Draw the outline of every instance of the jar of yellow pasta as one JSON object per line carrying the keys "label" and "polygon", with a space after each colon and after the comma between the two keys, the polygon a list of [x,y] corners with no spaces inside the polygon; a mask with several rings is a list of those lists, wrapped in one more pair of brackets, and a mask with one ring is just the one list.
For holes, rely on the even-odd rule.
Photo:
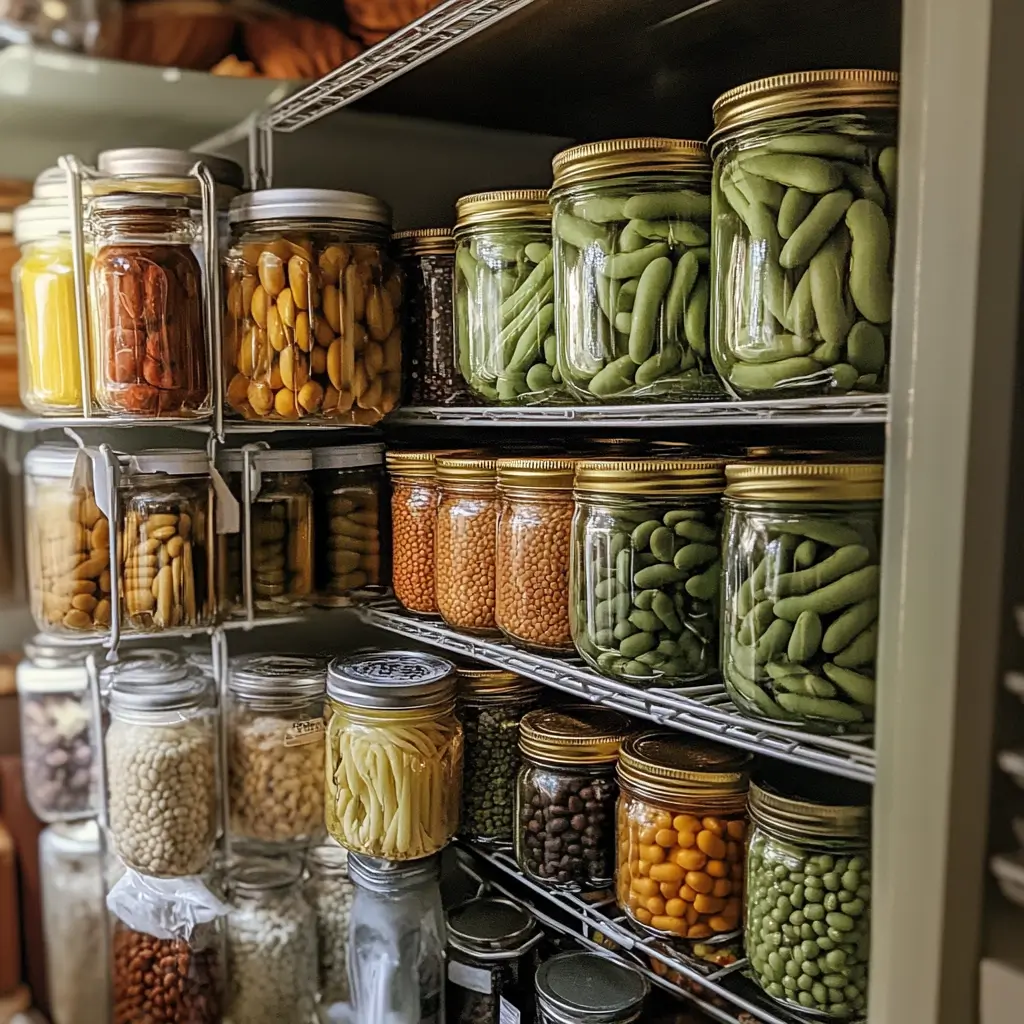
{"label": "jar of yellow pasta", "polygon": [[463,763],[463,729],[455,715],[455,668],[449,661],[427,654],[396,651],[371,651],[334,659],[328,668],[326,827],[331,836],[349,851],[398,862],[426,857],[443,849],[458,827]]}

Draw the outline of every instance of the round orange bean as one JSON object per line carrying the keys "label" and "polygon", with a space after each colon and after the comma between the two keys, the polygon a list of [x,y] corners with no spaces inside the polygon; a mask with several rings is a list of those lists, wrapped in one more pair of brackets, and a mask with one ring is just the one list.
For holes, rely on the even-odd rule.
{"label": "round orange bean", "polygon": [[637,831],[636,840],[640,843],[647,845],[653,844],[658,830],[653,826],[647,826]]}
{"label": "round orange bean", "polygon": [[641,860],[645,860],[652,864],[659,864],[665,861],[666,857],[665,849],[662,846],[641,844],[639,851]]}
{"label": "round orange bean", "polygon": [[741,841],[745,839],[746,831],[746,823],[741,819],[737,819],[728,822],[726,826],[727,833],[730,839]]}
{"label": "round orange bean", "polygon": [[629,909],[636,910],[640,905],[640,898],[636,894],[631,892],[627,899],[627,905]]}
{"label": "round orange bean", "polygon": [[641,907],[634,912],[637,920],[643,924],[650,924],[652,916],[646,909]]}
{"label": "round orange bean", "polygon": [[722,916],[714,916],[709,919],[708,924],[714,932],[721,933],[731,931],[735,926],[735,922]]}
{"label": "round orange bean", "polygon": [[656,916],[665,914],[666,902],[660,895],[647,898],[645,905],[646,909]]}
{"label": "round orange bean", "polygon": [[696,891],[688,885],[683,885],[680,889],[680,898],[692,904],[697,895],[698,895]]}
{"label": "round orange bean", "polygon": [[687,904],[684,900],[678,898],[667,901],[665,911],[668,915],[678,918],[682,918],[686,915]]}
{"label": "round orange bean", "polygon": [[707,938],[711,936],[713,932],[709,925],[702,923],[698,923],[689,926],[686,937],[692,939]]}
{"label": "round orange bean", "polygon": [[685,878],[687,885],[699,894],[710,894],[713,888],[713,879],[708,875],[701,871],[691,871],[686,874]]}
{"label": "round orange bean", "polygon": [[667,829],[672,827],[672,816],[670,813],[663,811],[658,811],[654,818],[654,822],[658,829]]}
{"label": "round orange bean", "polygon": [[668,828],[659,830],[656,835],[655,842],[660,847],[668,849],[674,847],[677,842],[677,832],[673,829]]}
{"label": "round orange bean", "polygon": [[650,923],[652,927],[660,930],[673,932],[685,935],[687,928],[686,923],[677,918],[666,916],[654,916]]}
{"label": "round orange bean", "polygon": [[685,914],[685,919],[689,926],[695,924],[699,921],[699,914],[695,907],[690,903],[687,907]]}
{"label": "round orange bean", "polygon": [[723,860],[715,860],[713,859],[708,861],[704,868],[705,871],[715,879],[724,879],[728,877],[729,870],[729,866],[727,862]]}
{"label": "round orange bean", "polygon": [[[659,882],[678,882],[682,880],[684,873],[682,868],[676,864],[672,863],[665,863],[653,865],[650,872],[650,878]],[[710,892],[711,886],[710,883],[707,891]]]}
{"label": "round orange bean", "polygon": [[645,897],[655,896],[659,891],[657,882],[650,878],[639,877],[632,880],[631,885],[632,890],[639,895]]}
{"label": "round orange bean", "polygon": [[731,841],[726,844],[726,859],[733,863],[737,863],[743,861],[743,849],[742,845],[736,842]]}
{"label": "round orange bean", "polygon": [[628,869],[631,877],[637,877],[640,875],[639,866],[639,859],[630,859],[628,863]]}
{"label": "round orange bean", "polygon": [[698,871],[704,868],[708,859],[706,855],[698,850],[694,849],[683,849],[676,852],[674,860],[681,867],[686,870],[694,870]]}
{"label": "round orange bean", "polygon": [[[710,895],[698,895],[694,903],[695,908],[701,915],[713,915],[721,913],[725,907],[725,901]],[[649,905],[651,901],[648,901],[648,908],[650,909]]]}
{"label": "round orange bean", "polygon": [[690,814],[679,814],[674,817],[672,823],[674,828],[680,832],[696,832],[700,830],[701,826],[700,819]]}
{"label": "round orange bean", "polygon": [[727,879],[721,878],[716,880],[712,892],[713,896],[721,898],[729,896],[732,890],[732,883]]}
{"label": "round orange bean", "polygon": [[738,896],[734,896],[727,899],[723,912],[723,916],[731,918],[737,922],[741,914],[741,900]]}
{"label": "round orange bean", "polygon": [[701,827],[705,830],[710,831],[720,838],[725,836],[726,832],[726,824],[723,820],[709,816],[701,819]]}
{"label": "round orange bean", "polygon": [[697,834],[696,842],[698,849],[705,853],[710,857],[717,860],[721,860],[726,857],[727,849],[726,842],[709,830],[704,830]]}
{"label": "round orange bean", "polygon": [[680,886],[678,882],[663,882],[658,885],[662,896],[667,900],[677,897],[679,893]]}
{"label": "round orange bean", "polygon": [[679,847],[686,849],[692,848],[696,846],[696,837],[697,833],[692,831],[679,831],[677,834],[677,842]]}

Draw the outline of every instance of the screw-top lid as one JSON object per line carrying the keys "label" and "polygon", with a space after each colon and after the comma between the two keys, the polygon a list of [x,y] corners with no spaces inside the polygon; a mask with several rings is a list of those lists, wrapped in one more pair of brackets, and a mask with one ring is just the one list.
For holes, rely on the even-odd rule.
{"label": "screw-top lid", "polygon": [[497,460],[497,481],[499,487],[510,487],[541,490],[562,490],[571,491],[574,482],[577,460],[568,458],[511,458]]}
{"label": "screw-top lid", "polygon": [[44,444],[30,450],[25,457],[24,464],[25,472],[30,476],[68,478],[72,477],[78,455],[79,449],[73,445]]}
{"label": "screw-top lid", "polygon": [[438,455],[435,460],[436,474],[439,484],[463,483],[492,483],[496,481],[497,459],[481,454],[474,456],[466,456]]}
{"label": "screw-top lid", "polygon": [[206,476],[209,472],[209,462],[207,452],[200,450],[178,449],[170,448],[146,450],[127,456],[126,472],[131,475],[141,475],[160,474],[170,476]]}
{"label": "screw-top lid", "polygon": [[382,225],[390,229],[391,221],[391,208],[381,200],[362,193],[324,189],[302,188],[260,190],[237,197],[232,201],[229,212],[229,223],[234,224],[293,218],[348,220]]}
{"label": "screw-top lid", "polygon": [[325,662],[321,659],[303,656],[274,654],[252,654],[232,658],[229,670],[229,688],[232,693],[243,699],[287,698],[291,700],[311,700],[324,694],[326,683]]}
{"label": "screw-top lid", "polygon": [[454,255],[455,243],[451,227],[438,227],[436,228],[422,228],[399,231],[393,234],[392,238],[398,257],[403,257],[433,254],[444,255]]}
{"label": "screw-top lid", "polygon": [[343,469],[383,465],[384,459],[384,444],[365,444],[367,445],[336,446],[314,449],[312,453],[312,467],[316,470]]}
{"label": "screw-top lid", "polygon": [[523,753],[533,758],[554,764],[614,764],[619,755],[620,745],[634,732],[630,718],[616,711],[584,705],[571,705],[556,710],[540,709],[527,713],[520,721],[520,748]]}
{"label": "screw-top lid", "polygon": [[654,496],[670,496],[686,494],[719,494],[725,486],[725,461],[721,459],[666,459],[662,460],[582,460],[576,465],[575,490],[582,493],[609,493]]}
{"label": "screw-top lid", "polygon": [[62,202],[33,200],[18,207],[13,213],[12,230],[15,242],[20,245],[31,242],[56,238],[70,234],[71,224],[66,198]]}
{"label": "screw-top lid", "polygon": [[105,684],[114,684],[125,683],[130,685],[143,684],[148,685],[173,682],[186,678],[192,674],[185,660],[175,651],[163,648],[133,649],[122,657],[118,662],[103,668],[100,674],[101,681]]}
{"label": "screw-top lid", "polygon": [[349,879],[362,888],[377,892],[386,892],[391,890],[412,888],[432,882],[437,885],[440,875],[440,858],[437,854],[424,858],[401,862],[385,860],[350,852],[348,858]]}
{"label": "screw-top lid", "polygon": [[725,497],[740,499],[769,499],[779,501],[863,501],[882,500],[884,485],[884,466],[882,462],[817,463],[811,462],[783,462],[765,461],[727,465],[725,471],[727,483]]}
{"label": "screw-top lid", "polygon": [[484,698],[534,694],[543,691],[542,685],[508,670],[482,665],[456,663],[455,667],[458,693],[460,697]]}
{"label": "screw-top lid", "polygon": [[551,212],[547,189],[521,189],[476,193],[460,197],[456,203],[456,234],[461,229],[482,224],[494,224],[530,220],[541,222],[551,222]]}
{"label": "screw-top lid", "polygon": [[[104,683],[111,712],[133,713],[186,711],[207,704],[209,683],[206,678],[191,674],[193,670],[182,664],[183,677],[173,681],[163,681],[155,678],[132,680],[115,677]],[[159,681],[162,685],[153,685]]]}
{"label": "screw-top lid", "polygon": [[74,665],[84,665],[90,653],[94,653],[102,649],[98,646],[92,647],[78,644],[62,643],[55,638],[41,633],[23,644],[24,656],[38,667],[68,667]]}
{"label": "screw-top lid", "polygon": [[448,660],[429,654],[405,651],[375,651],[335,658],[328,667],[327,696],[341,704],[363,709],[394,710],[415,710],[440,706],[453,702],[455,691],[455,666]]}
{"label": "screw-top lid", "polygon": [[865,785],[841,778],[827,777],[790,765],[774,765],[763,771],[750,783],[749,810],[752,821],[760,827],[784,840],[799,842],[811,839],[862,839],[868,843],[871,833],[871,790]]}
{"label": "screw-top lid", "polygon": [[302,862],[294,857],[278,857],[273,859],[257,857],[248,858],[231,865],[228,870],[227,886],[241,896],[288,887],[296,883],[302,877]]}
{"label": "screw-top lid", "polygon": [[624,174],[654,172],[702,172],[710,176],[711,164],[705,143],[701,141],[656,137],[637,137],[599,141],[570,147],[555,154],[552,163],[555,188],[598,180]]}
{"label": "screw-top lid", "polygon": [[198,160],[204,163],[217,183],[240,191],[245,185],[244,173],[241,165],[230,159],[192,151],[155,147],[132,147],[102,151],[97,158],[97,169],[100,173],[120,177],[152,179],[154,186],[158,186],[161,179],[177,182],[190,179],[190,171]]}
{"label": "screw-top lid", "polygon": [[432,478],[436,477],[436,460],[437,452],[431,451],[394,451],[388,450],[385,459],[389,474],[401,476]]}
{"label": "screw-top lid", "polygon": [[585,951],[571,951],[554,956],[540,966],[535,975],[536,992],[541,1009],[554,1014],[557,1022],[587,1022],[591,1024],[627,1024],[640,1018],[643,1003],[649,991],[649,984],[638,971],[609,957]]}
{"label": "screw-top lid", "polygon": [[537,922],[525,908],[507,899],[487,897],[479,897],[460,904],[450,910],[447,916],[448,941],[454,948],[484,959],[504,959],[517,956],[523,946],[537,933]]}
{"label": "screw-top lid", "polygon": [[[67,205],[68,197],[68,180],[66,172],[58,165],[46,168],[37,175],[32,186],[32,198],[36,200],[51,201],[60,201]],[[83,181],[83,188],[88,184]]]}

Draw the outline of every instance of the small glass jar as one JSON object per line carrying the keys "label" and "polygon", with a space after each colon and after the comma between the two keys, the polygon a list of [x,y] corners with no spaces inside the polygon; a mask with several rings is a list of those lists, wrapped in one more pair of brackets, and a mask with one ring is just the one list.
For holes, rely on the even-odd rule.
{"label": "small glass jar", "polygon": [[538,962],[537,947],[544,935],[527,909],[507,899],[480,897],[454,907],[447,915],[448,952],[446,998],[447,1024],[506,1024],[511,1020],[532,1024],[534,1017],[534,977]]}
{"label": "small glass jar", "polygon": [[516,190],[473,194],[460,198],[456,204],[456,265],[454,281],[455,326],[459,365],[472,391],[489,403],[532,405],[551,399],[561,390],[555,358],[555,331],[554,275],[551,248],[551,213],[546,190]]}
{"label": "small glass jar", "polygon": [[[122,23],[122,6],[119,0],[75,0],[57,5],[49,5],[43,0],[25,0],[16,4],[5,4],[0,15],[0,45],[33,44],[48,51],[53,49],[87,54],[93,57],[117,58],[121,39]],[[68,58],[57,55],[56,59],[63,62]]]}
{"label": "small glass jar", "polygon": [[569,612],[574,643],[584,660],[605,675],[645,687],[689,686],[706,682],[717,673],[720,558],[720,498],[724,483],[722,459],[669,459],[664,460],[586,461],[579,463],[576,479],[576,510],[573,523]]}
{"label": "small glass jar", "polygon": [[233,836],[259,844],[307,844],[322,832],[324,804],[324,721],[325,667],[322,661],[311,657],[259,654],[232,658],[228,687],[230,698],[228,745],[230,829]]}
{"label": "small glass jar", "polygon": [[605,709],[571,705],[554,711],[534,710],[523,717],[520,724],[520,749],[523,760],[517,779],[514,812],[519,825],[515,837],[515,858],[521,870],[532,878],[548,886],[587,891],[610,888],[614,877],[614,823],[616,792],[615,767],[621,743],[631,734],[631,722],[625,715]]}
{"label": "small glass jar", "polygon": [[98,740],[93,727],[93,708],[88,686],[86,660],[92,648],[55,644],[42,635],[24,645],[24,656],[16,671],[21,731],[22,767],[26,796],[34,814],[44,822],[66,821],[96,816],[99,806],[95,752]]}
{"label": "small glass jar", "polygon": [[104,944],[100,939],[105,926],[105,895],[99,827],[92,821],[75,824],[56,824],[44,829],[39,838],[41,897],[50,1015],[53,1024],[76,1024],[109,1020],[107,965]]}
{"label": "small glass jar", "polygon": [[644,1002],[649,992],[649,983],[636,969],[599,954],[575,950],[554,956],[541,965],[536,974],[538,1024],[631,1024],[641,1019]]}
{"label": "small glass jar", "polygon": [[557,319],[557,365],[570,393],[582,401],[614,402],[707,400],[723,394],[712,364],[708,339],[710,203],[710,162],[703,142],[660,138],[630,138],[583,144],[560,152],[553,160],[554,182],[552,193],[556,287],[559,298]]}
{"label": "small glass jar", "polygon": [[215,718],[208,681],[184,664],[129,657],[102,672],[102,684],[107,696],[109,724],[104,738],[108,797],[108,827],[112,847],[127,866],[147,875],[170,878],[197,874],[207,866],[213,849],[217,816],[217,787]]}
{"label": "small glass jar", "polygon": [[29,451],[24,461],[25,481],[26,558],[31,612],[38,628],[44,633],[57,636],[107,635],[111,619],[110,576],[110,524],[96,503],[91,471],[85,474],[74,473],[80,452],[73,446],[46,444]]}
{"label": "small glass jar", "polygon": [[871,902],[871,791],[863,785],[795,770],[775,771],[751,783],[749,807],[752,823],[746,872],[746,950],[753,978],[769,996],[794,1011],[816,1018],[862,1019],[867,1009]]}
{"label": "small glass jar", "polygon": [[330,836],[350,851],[399,862],[426,857],[443,849],[458,827],[463,761],[463,728],[454,714],[455,696],[454,665],[433,655],[396,651],[362,653],[332,660],[328,670],[327,689],[330,708],[327,735],[326,825]]}
{"label": "small glass jar", "polygon": [[723,539],[725,571],[723,584],[722,665],[727,694],[745,714],[793,723],[821,733],[866,732],[872,729],[876,694],[875,667],[878,625],[881,519],[884,468],[882,463],[800,463],[770,461],[727,466]]}
{"label": "small glass jar", "polygon": [[462,809],[459,830],[461,836],[483,844],[511,845],[515,828],[513,805],[516,780],[520,764],[519,745],[520,718],[540,704],[543,691],[541,686],[514,673],[494,668],[472,665],[457,665],[457,713],[465,731],[465,748]]}
{"label": "small glass jar", "polygon": [[347,956],[351,910],[354,897],[354,886],[348,875],[348,855],[345,849],[329,840],[325,844],[311,847],[306,854],[307,877],[305,894],[316,915],[318,961],[318,1000],[321,1006],[328,1008],[349,1001],[350,995]]}
{"label": "small glass jar", "polygon": [[436,478],[435,453],[427,451],[387,451],[386,460],[391,489],[392,583],[395,596],[407,611],[424,616],[436,616],[438,612],[435,589],[435,532],[439,494]]}
{"label": "small glass jar", "polygon": [[224,1017],[226,1024],[308,1024],[314,1015],[317,980],[316,926],[314,912],[303,896],[301,862],[279,859],[274,861],[252,860],[240,862],[229,870],[226,886],[232,908],[227,916],[227,959],[229,984]]}
{"label": "small glass jar", "polygon": [[499,459],[497,473],[496,591],[495,623],[509,640],[541,653],[564,653],[574,650],[569,621],[569,583],[575,459]]}
{"label": "small glass jar", "polygon": [[471,456],[438,456],[435,460],[437,484],[439,493],[435,534],[435,591],[438,610],[448,626],[474,634],[488,636],[500,635],[495,619],[497,562],[496,553],[497,498],[496,491],[496,460],[479,455]]}
{"label": "small glass jar", "polygon": [[398,405],[402,381],[401,276],[385,255],[392,214],[383,201],[357,193],[315,189],[270,189],[238,197],[231,205],[232,242],[225,260],[224,376],[227,406],[245,418],[265,420],[329,419],[342,423],[373,425]]}
{"label": "small glass jar", "polygon": [[711,150],[714,158],[712,276],[712,356],[729,393],[738,398],[797,397],[887,390],[893,283],[893,243],[895,236],[899,78],[896,72],[843,69],[770,76],[735,88],[716,99]]}
{"label": "small glass jar", "polygon": [[743,909],[744,845],[747,833],[746,803],[751,754],[667,731],[642,733],[623,744],[617,768],[620,791],[617,813],[618,856],[616,874],[616,901],[634,923],[662,938],[697,942],[734,937],[740,927]]}
{"label": "small glass jar", "polygon": [[213,622],[213,564],[212,559],[213,495],[206,452],[180,449],[142,451],[129,457],[120,482],[120,570],[121,630],[149,632],[207,626]]}
{"label": "small glass jar", "polygon": [[338,607],[380,596],[387,590],[388,566],[382,566],[381,520],[381,484],[384,449],[382,443],[354,446],[319,448],[313,451],[314,533],[316,540],[316,599],[318,604]]}

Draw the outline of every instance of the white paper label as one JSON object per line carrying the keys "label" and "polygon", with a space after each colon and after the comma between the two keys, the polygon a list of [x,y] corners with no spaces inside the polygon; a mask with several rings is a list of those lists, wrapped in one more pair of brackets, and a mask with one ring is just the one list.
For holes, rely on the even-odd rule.
{"label": "white paper label", "polygon": [[521,1015],[518,1009],[508,1002],[504,997],[500,997],[499,1002],[499,1019],[498,1024],[520,1024],[521,1019]]}
{"label": "white paper label", "polygon": [[292,747],[315,743],[321,740],[325,732],[325,724],[323,719],[318,718],[305,721],[298,721],[290,724],[284,733],[283,746]]}
{"label": "white paper label", "polygon": [[453,960],[448,963],[448,978],[454,984],[462,988],[482,994],[490,994],[492,990],[492,979],[489,971],[469,966]]}

